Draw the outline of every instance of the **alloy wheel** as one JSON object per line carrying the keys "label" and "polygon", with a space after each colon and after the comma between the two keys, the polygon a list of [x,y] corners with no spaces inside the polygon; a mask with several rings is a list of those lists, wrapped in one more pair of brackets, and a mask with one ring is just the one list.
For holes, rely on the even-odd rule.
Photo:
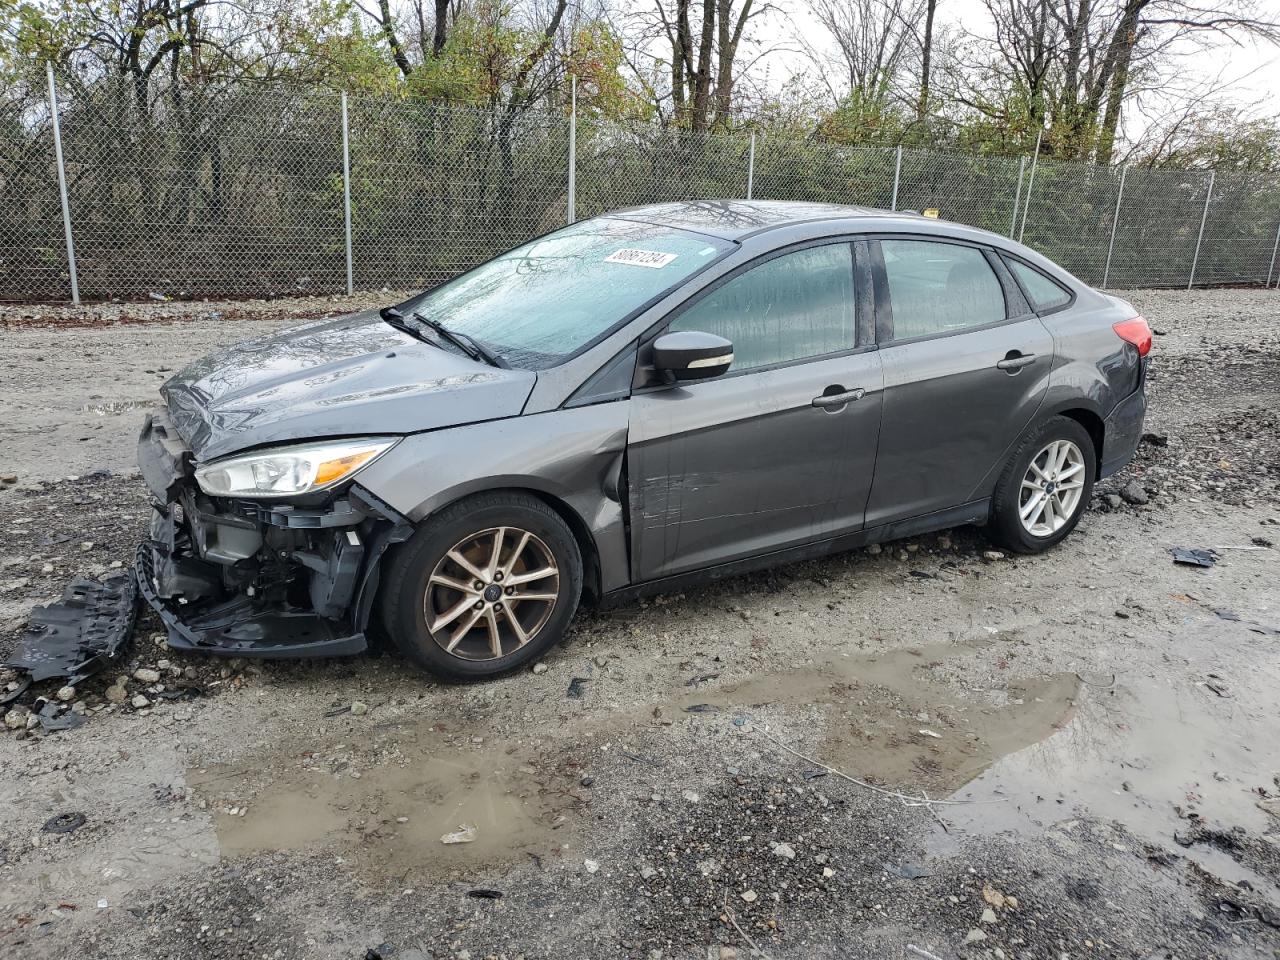
{"label": "alloy wheel", "polygon": [[559,598],[560,571],[554,556],[544,541],[531,532],[510,525],[483,530],[458,542],[439,560],[429,578],[424,597],[426,623],[435,642],[448,654],[467,660],[492,660],[511,654],[533,640],[545,626]]}
{"label": "alloy wheel", "polygon": [[1074,516],[1080,505],[1085,483],[1086,469],[1083,453],[1073,441],[1063,439],[1050,442],[1031,460],[1021,484],[1019,499],[1019,516],[1024,529],[1034,537],[1048,537],[1060,530]]}

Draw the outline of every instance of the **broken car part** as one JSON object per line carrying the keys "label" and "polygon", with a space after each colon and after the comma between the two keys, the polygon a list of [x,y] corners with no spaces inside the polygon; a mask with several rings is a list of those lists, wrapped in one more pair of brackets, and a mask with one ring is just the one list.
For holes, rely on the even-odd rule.
{"label": "broken car part", "polygon": [[16,652],[4,664],[25,672],[33,682],[63,677],[71,686],[98,672],[117,659],[130,636],[135,617],[137,592],[133,576],[127,573],[119,573],[100,581],[77,579],[68,584],[60,601],[33,609],[27,627],[20,636]]}
{"label": "broken car part", "polygon": [[[137,552],[136,574],[142,594],[165,623],[170,647],[240,656],[330,656],[357,653],[367,648],[365,632],[378,579],[379,559],[390,544],[405,539],[412,529],[407,520],[367,491],[352,485],[333,498],[322,492],[335,482],[333,475],[356,461],[356,466],[386,450],[390,443],[309,445],[288,456],[262,455],[240,458],[241,466],[195,468],[193,458],[164,411],[148,417],[139,441],[139,463],[152,497],[151,537]],[[288,504],[230,496],[209,497],[196,480],[200,475],[218,491],[249,491],[260,497],[281,495],[280,489],[302,490],[301,502]]]}
{"label": "broken car part", "polygon": [[1203,549],[1193,549],[1177,547],[1172,549],[1173,563],[1178,564],[1207,568],[1215,565],[1217,558],[1212,551]]}

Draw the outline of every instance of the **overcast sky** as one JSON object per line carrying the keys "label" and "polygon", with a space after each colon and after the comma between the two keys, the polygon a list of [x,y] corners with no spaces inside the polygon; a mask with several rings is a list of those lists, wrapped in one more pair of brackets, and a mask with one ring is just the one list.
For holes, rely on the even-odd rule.
{"label": "overcast sky", "polygon": [[[1276,45],[1245,40],[1241,45],[1219,42],[1209,50],[1188,46],[1180,55],[1178,92],[1215,83],[1229,85],[1217,95],[1219,99],[1231,99],[1254,106],[1259,114],[1280,115],[1280,49]],[[938,22],[987,36],[992,34],[990,18],[982,0],[939,0]],[[793,49],[804,43],[819,49],[831,49],[830,35],[811,18],[802,0],[794,0],[796,5],[785,19],[796,41],[789,45]],[[805,56],[797,52],[781,51],[776,58],[766,58],[773,76],[780,79],[811,66]],[[1159,98],[1148,96],[1143,106],[1149,112],[1160,112]],[[1131,109],[1125,125],[1143,124]],[[1279,7],[1280,0],[1267,0]]]}

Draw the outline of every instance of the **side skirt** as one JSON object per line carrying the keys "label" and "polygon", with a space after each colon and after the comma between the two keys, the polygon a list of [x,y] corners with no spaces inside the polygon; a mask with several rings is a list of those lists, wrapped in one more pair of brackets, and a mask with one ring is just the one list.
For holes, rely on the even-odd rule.
{"label": "side skirt", "polygon": [[968,524],[985,525],[990,515],[990,498],[983,499],[921,516],[880,525],[830,539],[806,544],[620,588],[604,595],[597,606],[607,609],[647,596],[674,591],[748,573],[852,550],[860,547]]}

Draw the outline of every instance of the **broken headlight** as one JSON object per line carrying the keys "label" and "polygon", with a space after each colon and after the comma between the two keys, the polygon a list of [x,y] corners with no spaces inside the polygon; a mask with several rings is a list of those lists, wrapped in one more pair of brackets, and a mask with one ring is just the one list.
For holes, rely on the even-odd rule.
{"label": "broken headlight", "polygon": [[397,438],[370,437],[345,440],[320,442],[261,450],[216,461],[200,466],[195,472],[197,483],[206,494],[214,496],[271,497],[295,496],[325,489],[347,479],[393,446]]}

